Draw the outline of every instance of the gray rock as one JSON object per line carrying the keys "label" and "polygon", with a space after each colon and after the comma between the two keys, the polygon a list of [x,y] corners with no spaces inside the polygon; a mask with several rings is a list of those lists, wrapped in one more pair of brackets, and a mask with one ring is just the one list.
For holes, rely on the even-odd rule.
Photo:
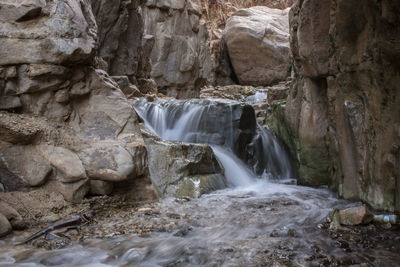
{"label": "gray rock", "polygon": [[92,143],[90,147],[81,149],[78,153],[87,171],[90,178],[100,180],[113,182],[117,182],[125,180],[134,172],[134,167],[132,155],[117,142],[107,141],[102,142]]}
{"label": "gray rock", "polygon": [[208,145],[196,144],[185,144],[178,142],[168,142],[160,140],[147,132],[145,135],[145,141],[149,156],[149,164],[150,176],[153,184],[156,188],[160,196],[172,196],[179,197],[184,196],[197,197],[209,192],[224,188],[227,186],[223,170],[216,159],[212,150]]}
{"label": "gray rock", "polygon": [[257,6],[237,11],[228,19],[224,33],[223,39],[225,40],[230,59],[235,73],[241,85],[251,85],[255,86],[268,85],[277,81],[285,80],[289,73],[290,65],[289,32],[288,9],[284,10],[271,9],[266,7]]}
{"label": "gray rock", "polygon": [[49,145],[39,145],[38,149],[43,157],[47,159],[51,164],[51,165],[55,167],[57,171],[57,179],[64,183],[69,183],[78,181],[87,178],[86,173],[81,161],[77,155],[71,151],[65,148],[61,147],[57,147]]}
{"label": "gray rock", "polygon": [[[69,0],[48,2],[41,0],[30,0],[22,5],[22,0],[16,1],[7,1],[2,3],[0,24],[2,29],[0,36],[0,65],[11,65],[31,63],[46,63],[61,64],[67,62],[86,62],[91,58],[95,44],[96,32],[97,30],[95,21],[90,8],[86,5],[81,5],[80,0]],[[16,20],[30,20],[34,23],[15,23]],[[40,16],[41,13],[46,14],[46,16]]]}
{"label": "gray rock", "polygon": [[155,81],[159,88],[167,88],[166,94],[173,97],[186,98],[198,96],[200,87],[203,86],[210,77],[211,69],[211,55],[207,43],[207,30],[204,22],[201,18],[201,8],[191,0],[187,1],[169,1],[146,1],[146,7],[143,8],[144,28],[145,34],[152,35],[155,39],[151,54],[151,59],[152,67],[151,76]]}

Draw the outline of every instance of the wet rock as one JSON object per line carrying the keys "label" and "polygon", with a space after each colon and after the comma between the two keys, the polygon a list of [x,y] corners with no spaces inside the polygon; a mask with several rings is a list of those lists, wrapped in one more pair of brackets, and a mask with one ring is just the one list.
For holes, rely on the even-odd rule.
{"label": "wet rock", "polygon": [[349,208],[344,210],[340,210],[339,213],[340,223],[343,225],[352,225],[367,224],[373,220],[373,215],[368,209],[366,206],[359,206],[361,207],[357,207]]}
{"label": "wet rock", "polygon": [[112,182],[108,182],[99,180],[90,180],[90,195],[109,195],[113,191],[114,185]]}
{"label": "wet rock", "polygon": [[290,67],[289,40],[288,9],[284,10],[280,10],[257,6],[235,12],[227,21],[223,37],[226,43],[230,59],[235,73],[241,85],[251,85],[255,86],[262,85],[269,85],[277,81],[285,80],[288,75]]}
{"label": "wet rock", "polygon": [[208,145],[194,144],[186,144],[178,142],[170,142],[160,140],[148,132],[144,131],[145,144],[149,154],[149,169],[152,182],[161,196],[171,196],[180,197],[184,196],[197,197],[209,192],[226,187],[226,180],[223,174],[223,171],[215,157],[214,153]]}
{"label": "wet rock", "polygon": [[0,201],[0,213],[4,215],[7,218],[11,225],[13,230],[21,230],[25,228],[26,227],[26,223],[25,222],[21,215],[13,208],[6,203],[2,201]]}
{"label": "wet rock", "polygon": [[5,216],[1,213],[0,214],[0,237],[2,237],[8,234],[12,231],[12,227],[10,223]]}

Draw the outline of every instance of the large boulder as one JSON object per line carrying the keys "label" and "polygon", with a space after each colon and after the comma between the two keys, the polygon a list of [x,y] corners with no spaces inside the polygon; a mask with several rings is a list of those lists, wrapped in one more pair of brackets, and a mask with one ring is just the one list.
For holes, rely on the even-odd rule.
{"label": "large boulder", "polygon": [[208,145],[198,144],[186,144],[179,142],[162,141],[145,130],[144,131],[146,147],[149,154],[149,169],[152,182],[160,196],[171,196],[180,197],[185,196],[194,197],[198,197],[203,194],[220,189],[225,188],[227,185],[223,171],[212,150]]}
{"label": "large boulder", "polygon": [[269,85],[278,81],[285,80],[289,73],[290,67],[289,28],[288,13],[290,9],[280,10],[267,8],[267,7],[258,6],[237,11],[228,19],[224,33],[223,38],[226,44],[230,60],[235,74],[240,84],[257,86],[262,85]]}

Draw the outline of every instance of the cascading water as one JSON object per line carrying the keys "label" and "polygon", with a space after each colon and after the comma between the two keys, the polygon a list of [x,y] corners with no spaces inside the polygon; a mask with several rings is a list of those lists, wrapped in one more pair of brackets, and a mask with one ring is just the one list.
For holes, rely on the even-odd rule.
{"label": "cascading water", "polygon": [[[256,173],[266,178],[276,180],[292,178],[293,174],[288,156],[279,144],[271,132],[256,123],[254,112],[251,106],[239,102],[224,100],[202,100],[198,99],[186,100],[157,99],[150,103],[144,98],[133,101],[133,106],[138,114],[144,121],[146,126],[162,139],[172,141],[177,141],[210,144],[216,156],[225,169],[225,174],[229,183],[233,186],[246,186],[255,181]],[[248,169],[246,164],[251,166],[253,170]]]}

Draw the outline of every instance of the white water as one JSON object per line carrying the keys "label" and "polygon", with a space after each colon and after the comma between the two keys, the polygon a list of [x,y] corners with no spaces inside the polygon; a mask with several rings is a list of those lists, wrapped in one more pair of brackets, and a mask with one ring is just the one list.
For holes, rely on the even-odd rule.
{"label": "white water", "polygon": [[[165,140],[210,144],[217,158],[225,170],[225,175],[230,186],[236,187],[249,185],[260,178],[254,171],[259,172],[265,178],[277,180],[293,178],[290,161],[286,153],[271,132],[256,124],[253,109],[247,105],[233,101],[221,100],[168,100],[157,99],[153,102],[148,102],[145,98],[133,101],[133,106],[148,128],[161,138]],[[254,151],[247,166],[234,152],[243,130],[242,124],[254,119],[254,126],[251,146]],[[246,111],[246,117],[241,118]],[[248,167],[252,164],[253,170]]]}

